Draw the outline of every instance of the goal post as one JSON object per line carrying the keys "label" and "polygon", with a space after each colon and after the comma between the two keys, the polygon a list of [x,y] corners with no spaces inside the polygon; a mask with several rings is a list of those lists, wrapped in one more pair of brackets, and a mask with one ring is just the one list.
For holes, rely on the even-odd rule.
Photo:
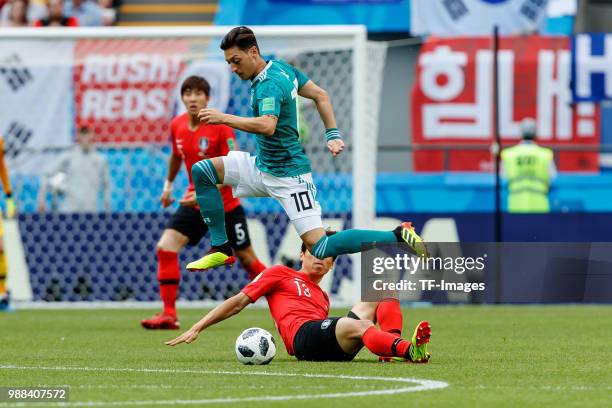
{"label": "goal post", "polygon": [[[201,27],[25,28],[5,28],[0,33],[0,94],[0,134],[4,134],[12,153],[9,163],[17,180],[15,189],[24,215],[22,222],[28,222],[27,214],[35,211],[30,184],[37,176],[42,183],[46,167],[37,165],[37,156],[50,167],[57,153],[74,145],[74,130],[84,124],[93,130],[97,147],[107,156],[111,170],[112,212],[161,213],[156,201],[165,173],[164,157],[168,150],[168,125],[172,116],[182,111],[178,89],[183,78],[192,74],[202,74],[212,85],[211,105],[229,113],[248,117],[250,106],[249,85],[231,74],[218,44],[232,26]],[[325,219],[338,228],[371,228],[375,217],[375,196],[378,117],[385,48],[368,43],[365,26],[252,26],[264,57],[285,59],[307,74],[310,78],[329,92],[347,149],[335,160],[327,150],[323,126],[314,105],[305,99],[300,102],[300,136],[313,168],[313,173]],[[277,262],[297,252],[299,239],[275,204],[266,199],[253,198],[243,201],[255,233],[251,237],[255,248],[267,262]],[[360,261],[357,253],[324,284],[348,302],[359,299]],[[240,149],[254,153],[254,139],[243,132],[236,132]],[[155,281],[151,279],[152,294],[142,300],[154,300],[156,296]],[[199,295],[181,290],[183,299],[196,299]],[[53,269],[49,259],[42,258],[42,268]],[[154,243],[160,230],[152,228],[150,240]],[[229,280],[235,275],[227,273],[227,278],[220,275],[214,279]],[[29,266],[30,273],[36,274],[40,266]],[[179,188],[187,183],[184,177],[178,182]],[[25,250],[37,243],[25,242]],[[132,182],[140,176],[147,182]],[[198,281],[194,291],[202,287]],[[144,158],[153,149],[153,156]]]}

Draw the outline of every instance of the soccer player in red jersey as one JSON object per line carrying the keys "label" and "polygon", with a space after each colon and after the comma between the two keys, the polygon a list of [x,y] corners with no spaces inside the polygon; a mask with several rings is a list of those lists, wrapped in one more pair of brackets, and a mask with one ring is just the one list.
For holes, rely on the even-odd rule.
{"label": "soccer player in red jersey", "polygon": [[[313,256],[303,244],[300,256],[302,263],[301,270],[297,271],[282,265],[277,265],[267,268],[239,293],[221,304],[211,311],[182,335],[165,343],[172,346],[182,343],[192,343],[203,330],[236,314],[261,297],[266,296],[272,317],[285,345],[287,352],[300,360],[319,361],[351,361],[363,346],[383,359],[393,359],[419,363],[427,363],[430,356],[426,349],[432,332],[428,322],[424,321],[417,325],[411,341],[401,338],[396,334],[397,328],[389,327],[388,316],[378,313],[380,305],[386,303],[370,302],[361,302],[354,306],[346,317],[329,317],[329,300],[327,294],[317,285],[333,265],[334,259],[330,257],[321,260]],[[375,322],[379,325],[380,329],[375,326]]]}
{"label": "soccer player in red jersey", "polygon": [[[142,320],[141,325],[148,329],[179,329],[175,305],[180,278],[178,252],[186,245],[196,245],[206,233],[208,229],[200,214],[197,204],[191,171],[193,164],[203,159],[226,155],[237,147],[233,130],[227,126],[204,124],[197,117],[198,112],[207,106],[210,90],[210,86],[204,78],[197,76],[190,76],[181,84],[181,96],[187,112],[173,119],[171,127],[172,151],[170,155],[168,173],[160,200],[162,207],[166,208],[173,203],[172,194],[172,184],[184,161],[188,173],[190,184],[185,194],[179,202],[180,206],[170,219],[157,245],[158,270],[157,276],[160,286],[160,296],[164,304],[164,310],[152,318]],[[232,195],[231,187],[220,187],[224,207],[227,236],[238,258],[248,274],[251,280],[266,268],[258,259],[251,245],[244,209],[239,200]]]}

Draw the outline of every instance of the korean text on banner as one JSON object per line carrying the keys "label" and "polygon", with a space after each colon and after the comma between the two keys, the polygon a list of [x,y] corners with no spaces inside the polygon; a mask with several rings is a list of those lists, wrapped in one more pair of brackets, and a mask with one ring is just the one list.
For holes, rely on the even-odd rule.
{"label": "korean text on banner", "polygon": [[[587,102],[571,105],[570,80],[570,54],[568,37],[501,37],[499,56],[499,103],[500,133],[504,146],[520,141],[520,121],[529,116],[537,119],[537,142],[559,145],[597,145],[600,140],[600,115],[598,106]],[[423,46],[417,62],[417,78],[412,93],[412,131],[414,143],[429,146],[452,143],[463,144],[486,144],[492,142],[494,135],[494,107],[492,87],[492,64],[491,39],[484,37],[463,37],[450,39],[430,39]],[[416,171],[489,171],[493,168],[491,154],[487,149],[449,152],[445,169],[443,151],[416,151],[414,161]],[[599,171],[598,153],[563,151],[557,155],[559,169],[563,171]]]}

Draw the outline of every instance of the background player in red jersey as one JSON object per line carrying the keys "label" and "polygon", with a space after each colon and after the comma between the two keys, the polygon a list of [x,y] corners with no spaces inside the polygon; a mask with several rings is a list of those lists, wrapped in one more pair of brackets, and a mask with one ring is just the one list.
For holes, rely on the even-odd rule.
{"label": "background player in red jersey", "polygon": [[[150,319],[141,320],[142,326],[148,329],[179,329],[175,305],[180,278],[178,252],[186,245],[196,245],[206,233],[208,229],[201,217],[197,204],[191,172],[193,164],[203,159],[225,155],[236,148],[236,139],[232,129],[223,125],[212,125],[201,123],[197,116],[198,112],[207,106],[211,86],[203,77],[190,76],[181,84],[181,96],[187,112],[173,119],[171,127],[172,151],[170,157],[167,177],[160,200],[164,209],[172,204],[172,184],[184,161],[188,173],[190,184],[184,196],[179,202],[180,206],[170,219],[157,245],[158,269],[157,277],[160,285],[160,296],[164,304],[164,310]],[[252,280],[266,267],[258,260],[251,245],[245,214],[239,200],[232,195],[231,187],[222,187],[220,191],[223,199],[225,214],[227,234],[237,256]]]}
{"label": "background player in red jersey", "polygon": [[[394,317],[381,313],[378,302],[361,302],[354,306],[346,317],[328,317],[329,301],[327,294],[317,285],[333,265],[334,259],[330,257],[321,260],[313,256],[302,243],[300,256],[302,263],[301,270],[297,271],[282,265],[277,265],[267,268],[239,293],[221,304],[211,311],[182,335],[165,343],[172,346],[182,343],[192,343],[203,330],[238,313],[248,305],[262,296],[266,296],[270,311],[289,355],[295,355],[299,360],[322,361],[351,361],[363,346],[375,354],[383,358],[394,358],[417,363],[426,363],[431,355],[427,351],[431,330],[428,322],[424,321],[417,325],[411,341],[402,338],[397,335],[397,322]],[[380,329],[375,326],[375,322],[379,325]]]}

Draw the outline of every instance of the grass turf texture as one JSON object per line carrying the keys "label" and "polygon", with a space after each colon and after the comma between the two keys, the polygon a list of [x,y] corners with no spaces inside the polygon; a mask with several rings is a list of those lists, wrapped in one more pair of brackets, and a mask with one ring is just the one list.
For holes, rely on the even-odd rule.
{"label": "grass turf texture", "polygon": [[[394,363],[378,363],[377,358],[365,349],[351,363],[321,363],[299,362],[287,355],[266,308],[249,308],[239,315],[203,332],[195,343],[171,348],[162,343],[183,331],[146,331],[139,327],[139,319],[149,316],[150,310],[25,310],[0,314],[0,342],[2,349],[0,365],[0,386],[70,385],[70,403],[90,401],[113,402],[118,406],[137,401],[156,401],[160,405],[169,400],[202,400],[267,396],[341,393],[406,387],[413,384],[367,380],[343,379],[336,376],[407,377],[443,381],[449,384],[448,388],[389,395],[274,401],[232,402],[223,406],[276,407],[302,406],[331,407],[350,404],[351,408],[379,406],[391,407],[408,406],[577,406],[609,406],[612,399],[612,306],[465,306],[404,309],[405,334],[410,333],[418,320],[429,320],[432,325],[431,362],[426,365]],[[269,366],[243,366],[235,359],[234,340],[243,329],[254,326],[262,327],[273,333],[279,347],[277,355]],[[201,310],[183,310],[180,315],[185,330],[203,314]],[[298,374],[331,374],[332,378],[244,375],[259,372]],[[6,366],[63,368],[74,367],[78,369],[15,369]],[[165,369],[170,371],[111,371],[107,369]],[[231,372],[236,374],[220,374],[213,371]],[[336,314],[344,314],[347,310],[338,310]],[[12,405],[0,402],[0,407]]]}

